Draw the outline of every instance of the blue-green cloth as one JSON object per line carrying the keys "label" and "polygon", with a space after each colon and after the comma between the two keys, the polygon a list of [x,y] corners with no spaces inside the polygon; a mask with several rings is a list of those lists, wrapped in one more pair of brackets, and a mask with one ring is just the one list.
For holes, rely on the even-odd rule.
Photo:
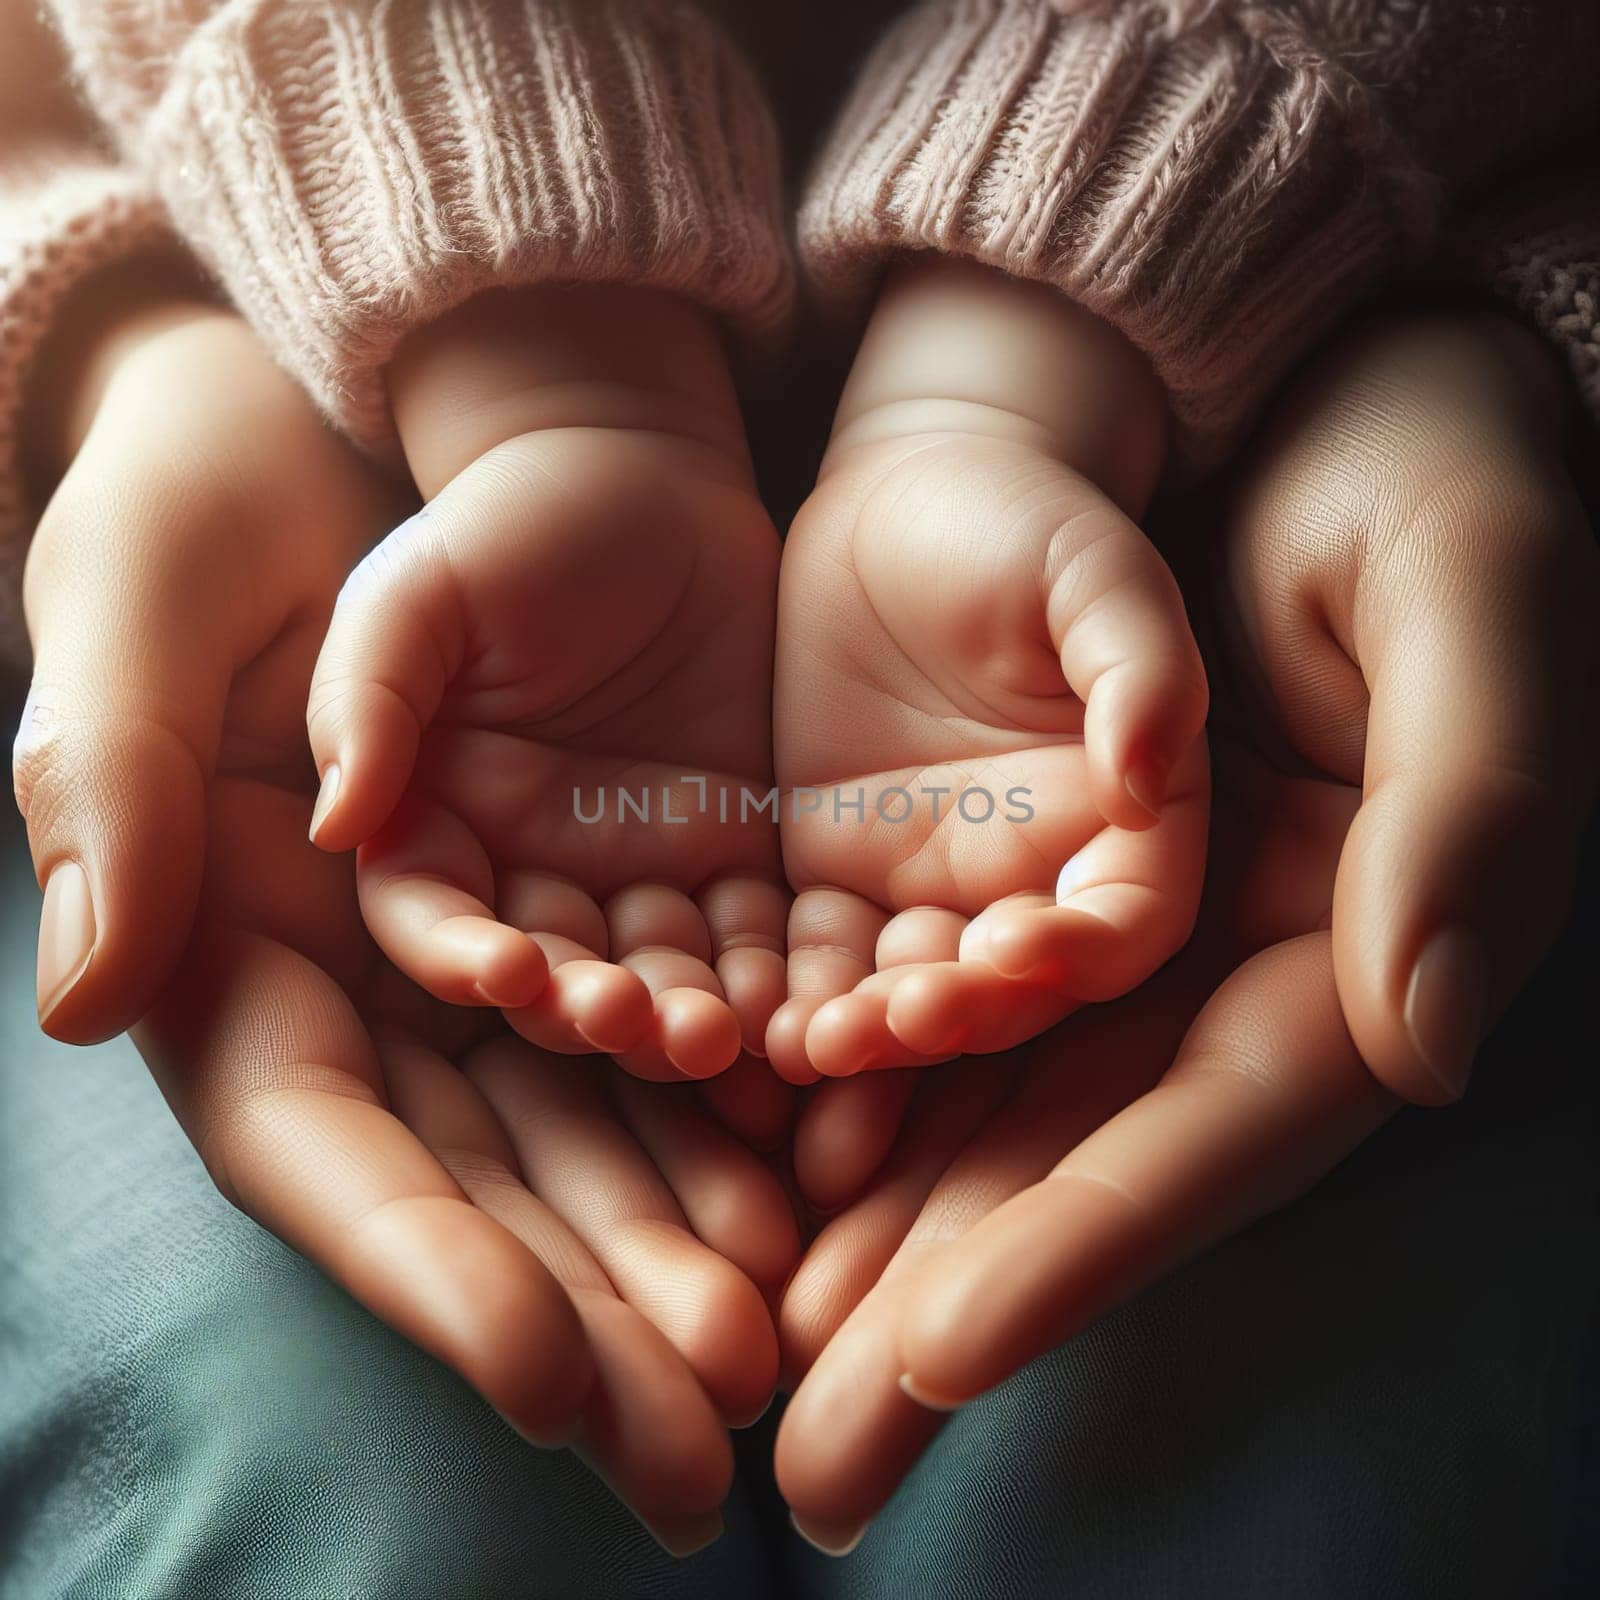
{"label": "blue-green cloth", "polygon": [[301,1260],[221,1201],[126,1041],[75,1052],[41,1038],[32,1019],[32,938],[37,906],[18,829],[0,840],[0,1594],[8,1600],[516,1600],[557,1596],[1124,1597],[1519,1597],[1549,1593],[1593,1559],[1577,1546],[1577,1394],[1597,1281],[1595,1078],[1600,1019],[1592,958],[1600,873],[1586,873],[1588,909],[1494,1040],[1464,1107],[1400,1117],[1309,1198],[1218,1250],[957,1417],[858,1550],[842,1563],[817,1556],[786,1531],[768,1471],[773,1418],[745,1437],[726,1538],[690,1563],[670,1563],[573,1460],[527,1449],[455,1379],[364,1314]]}

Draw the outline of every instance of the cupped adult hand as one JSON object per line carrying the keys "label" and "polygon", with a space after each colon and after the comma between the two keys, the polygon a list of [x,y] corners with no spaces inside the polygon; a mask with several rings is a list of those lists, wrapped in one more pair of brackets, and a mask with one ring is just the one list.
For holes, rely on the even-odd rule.
{"label": "cupped adult hand", "polygon": [[811,1195],[837,1207],[888,1148],[888,1160],[822,1232],[788,1288],[780,1320],[788,1370],[801,1379],[778,1435],[777,1476],[802,1531],[827,1550],[848,1550],[952,1410],[991,1388],[1196,1252],[1308,1189],[1406,1100],[1437,1103],[1461,1093],[1480,1036],[1539,960],[1560,926],[1595,785],[1594,712],[1600,562],[1562,458],[1564,394],[1555,364],[1527,334],[1490,316],[1447,316],[1371,324],[1308,372],[1248,461],[1224,522],[1212,655],[1216,812],[1206,907],[1186,953],[1131,997],[1077,1016],[1018,1056],[941,1067],[920,1087],[896,1138],[904,1097],[875,1082],[821,1088],[796,1132],[796,1170]]}
{"label": "cupped adult hand", "polygon": [[675,1552],[713,1538],[733,1468],[727,1429],[763,1409],[776,1376],[776,1339],[767,1302],[798,1254],[790,1202],[760,1160],[700,1103],[485,1032],[485,1013],[448,1012],[405,983],[380,957],[359,919],[353,859],[324,856],[307,839],[316,784],[303,721],[313,665],[342,579],[395,510],[393,493],[331,436],[236,318],[201,303],[158,296],[121,314],[85,363],[81,391],[61,406],[67,466],[30,551],[25,589],[37,671],[16,754],[17,791],[47,902],[41,948],[41,1013],[58,1037],[96,1038],[139,1016],[133,1036],[223,1194],[312,1260],[389,1324],[458,1370],[514,1426],[536,1443],[571,1443]]}

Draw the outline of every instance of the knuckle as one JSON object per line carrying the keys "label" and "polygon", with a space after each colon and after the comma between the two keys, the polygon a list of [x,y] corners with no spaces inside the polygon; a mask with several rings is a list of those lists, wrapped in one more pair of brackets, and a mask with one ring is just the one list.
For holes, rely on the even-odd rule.
{"label": "knuckle", "polygon": [[25,702],[12,752],[13,789],[17,807],[24,819],[29,819],[39,787],[50,768],[55,737],[47,696],[32,686]]}
{"label": "knuckle", "polygon": [[111,837],[120,834],[148,805],[152,794],[160,794],[168,801],[187,784],[203,788],[205,779],[201,760],[182,732],[149,707],[116,710],[58,700],[47,690],[31,690],[13,752],[13,784],[17,804],[32,838],[45,839],[70,826],[90,826]]}
{"label": "knuckle", "polygon": [[1506,591],[1536,592],[1555,584],[1587,588],[1594,554],[1585,541],[1566,536],[1575,519],[1571,490],[1560,474],[1511,449],[1496,449],[1452,455],[1424,477],[1396,487],[1390,498],[1395,514],[1375,521],[1367,530],[1364,552],[1375,570],[1418,569],[1443,573],[1469,585],[1486,583]]}
{"label": "knuckle", "polygon": [[57,832],[85,789],[85,765],[92,757],[93,743],[52,705],[48,696],[31,693],[13,751],[13,785],[17,805],[33,839],[44,839]]}

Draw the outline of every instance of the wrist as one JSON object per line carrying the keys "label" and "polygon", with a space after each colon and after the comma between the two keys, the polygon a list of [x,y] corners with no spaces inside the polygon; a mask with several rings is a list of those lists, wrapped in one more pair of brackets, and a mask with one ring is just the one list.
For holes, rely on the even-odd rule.
{"label": "wrist", "polygon": [[718,324],[710,314],[677,296],[654,290],[608,285],[550,286],[485,292],[406,338],[389,367],[386,379],[397,430],[418,488],[428,497],[483,453],[513,437],[547,429],[588,427],[668,432],[699,440],[743,465],[748,463],[743,422]]}
{"label": "wrist", "polygon": [[1165,393],[1141,352],[1122,334],[1053,288],[1018,280],[974,263],[931,256],[911,259],[892,272],[881,291],[835,420],[833,448],[916,431],[974,431],[1009,434],[1063,461],[1133,514],[1143,509],[1164,467],[1169,433]]}
{"label": "wrist", "polygon": [[85,279],[66,302],[33,364],[21,442],[22,470],[35,498],[41,501],[69,466],[95,418],[107,388],[118,369],[142,345],[175,325],[219,312],[197,270],[180,252],[168,249],[123,260]]}

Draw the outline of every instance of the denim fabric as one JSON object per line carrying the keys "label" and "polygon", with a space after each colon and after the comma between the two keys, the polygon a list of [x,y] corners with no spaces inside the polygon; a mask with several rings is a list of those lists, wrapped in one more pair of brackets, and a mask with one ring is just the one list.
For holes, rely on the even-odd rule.
{"label": "denim fabric", "polygon": [[1574,1517],[1574,1390],[1593,1308],[1597,1263],[1594,1073],[1600,1018],[1591,965],[1600,873],[1588,872],[1588,911],[1498,1034],[1464,1107],[1401,1117],[1308,1199],[1197,1263],[955,1419],[851,1559],[817,1557],[785,1531],[766,1467],[774,1418],[741,1440],[741,1472],[724,1541],[687,1564],[670,1563],[570,1458],[529,1451],[448,1374],[380,1327],[289,1251],[220,1201],[126,1041],[77,1053],[42,1040],[31,1018],[31,941],[37,901],[15,829],[0,850],[0,1594],[6,1600],[480,1600],[567,1596],[1039,1597],[1534,1596],[1553,1591]]}

